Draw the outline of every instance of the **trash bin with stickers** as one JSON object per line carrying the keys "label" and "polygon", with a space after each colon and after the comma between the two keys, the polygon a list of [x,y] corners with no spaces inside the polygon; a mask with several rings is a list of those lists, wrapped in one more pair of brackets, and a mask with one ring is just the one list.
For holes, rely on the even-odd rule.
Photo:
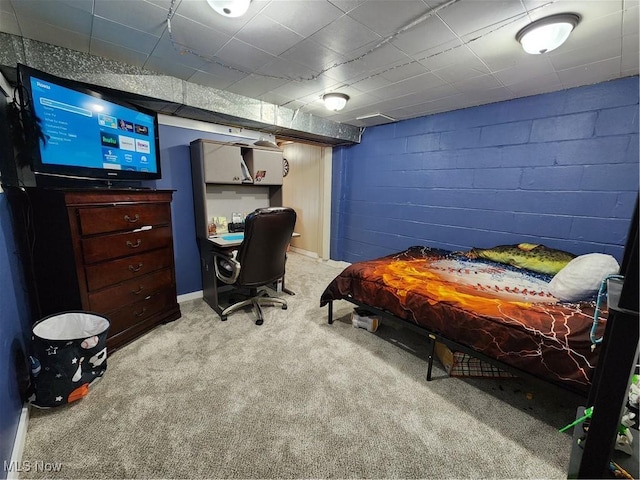
{"label": "trash bin with stickers", "polygon": [[110,321],[105,317],[95,313],[79,311],[71,311],[56,314],[43,318],[33,326],[31,366],[32,370],[32,393],[28,401],[35,407],[46,408],[63,405],[82,398],[87,395],[90,385],[103,376],[107,366],[107,351],[106,342]]}

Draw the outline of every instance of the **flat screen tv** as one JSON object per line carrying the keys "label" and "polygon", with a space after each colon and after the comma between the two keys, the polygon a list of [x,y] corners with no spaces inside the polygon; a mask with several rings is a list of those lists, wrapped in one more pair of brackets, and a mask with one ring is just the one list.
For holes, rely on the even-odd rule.
{"label": "flat screen tv", "polygon": [[[18,65],[18,80],[20,88],[24,130],[30,150],[29,154],[32,170],[36,178],[36,184],[56,184],[73,179],[76,185],[92,181],[98,185],[119,186],[115,181],[127,181],[131,183],[161,178],[157,113],[121,100],[114,93],[78,82],[62,78],[22,65]],[[51,182],[51,178],[57,178],[58,182]]]}

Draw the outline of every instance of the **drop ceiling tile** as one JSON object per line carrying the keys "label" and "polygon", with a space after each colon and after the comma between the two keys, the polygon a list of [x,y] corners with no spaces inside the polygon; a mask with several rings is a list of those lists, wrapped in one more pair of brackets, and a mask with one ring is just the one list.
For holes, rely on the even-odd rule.
{"label": "drop ceiling tile", "polygon": [[379,42],[374,42],[371,44],[351,52],[349,55],[353,58],[360,58],[366,66],[366,69],[370,71],[375,71],[383,68],[390,64],[405,62],[413,59],[390,43],[385,44],[378,47]]}
{"label": "drop ceiling tile", "polygon": [[444,84],[443,81],[431,73],[426,73],[421,75],[416,76],[409,79],[394,83],[388,86],[369,92],[370,94],[382,99],[394,98],[418,92],[428,88],[436,87]]}
{"label": "drop ceiling tile", "polygon": [[229,82],[229,84],[235,83],[248,75],[248,73],[244,72],[216,59],[209,60],[205,60],[200,66],[198,70]]}
{"label": "drop ceiling tile", "polygon": [[287,80],[277,79],[252,74],[247,76],[231,85],[226,89],[228,90],[241,95],[253,98],[258,98],[262,95],[287,83]]}
{"label": "drop ceiling tile", "polygon": [[290,103],[286,107],[294,109],[302,106],[302,102],[295,102],[289,103],[289,99],[287,96],[279,95],[272,92],[267,92],[259,97],[259,99],[268,103],[275,105],[283,106],[285,104]]}
{"label": "drop ceiling tile", "polygon": [[250,21],[236,34],[236,38],[274,55],[279,55],[292,47],[305,38],[277,22],[264,15],[258,15]]}
{"label": "drop ceiling tile", "polygon": [[311,79],[318,75],[318,71],[309,68],[293,61],[277,57],[269,63],[256,70],[256,73],[267,75],[280,78],[286,78],[292,81],[299,81],[303,79]]}
{"label": "drop ceiling tile", "polygon": [[329,0],[330,2],[341,10],[346,13],[356,8],[367,0]]}
{"label": "drop ceiling tile", "polygon": [[196,69],[183,64],[180,64],[175,62],[167,61],[166,57],[150,55],[144,64],[144,68],[146,69],[164,73],[166,75],[172,76],[184,80],[189,79],[196,71]]}
{"label": "drop ceiling tile", "polygon": [[587,1],[581,0],[563,0],[559,2],[550,2],[547,0],[522,0],[530,15],[531,21],[541,18],[556,14],[565,13],[575,13],[581,16],[583,20],[592,20],[622,10],[622,0],[591,0]]}
{"label": "drop ceiling tile", "polygon": [[228,35],[215,29],[209,28],[197,22],[179,15],[174,15],[171,21],[171,28],[170,32],[174,42],[185,48],[205,57],[214,57],[219,50],[233,38]]}
{"label": "drop ceiling tile", "polygon": [[520,1],[506,0],[475,0],[470,2],[466,1],[462,1],[454,4],[446,8],[439,10],[437,14],[454,33],[461,37],[466,35],[489,30],[504,23],[506,19],[521,16],[525,13],[525,9]]}
{"label": "drop ceiling tile", "polygon": [[454,82],[461,78],[470,78],[483,75],[490,73],[489,68],[475,55],[465,48],[456,49],[456,54],[457,63],[444,66],[440,68],[432,68],[431,71],[447,82]]}
{"label": "drop ceiling tile", "polygon": [[325,77],[321,77],[313,80],[289,83],[280,87],[273,89],[272,92],[277,94],[289,96],[290,98],[303,101],[311,101],[309,97],[320,98],[322,93],[322,92],[331,91],[333,86],[337,85],[334,80]]}
{"label": "drop ceiling tile", "polygon": [[269,63],[276,57],[251,45],[245,43],[235,38],[233,38],[220,49],[216,54],[217,59],[225,63],[236,66],[249,72]]}
{"label": "drop ceiling tile", "polygon": [[606,81],[617,77],[618,73],[620,72],[621,58],[617,57],[573,68],[558,71],[559,78],[561,79],[564,88],[568,88]]}
{"label": "drop ceiling tile", "polygon": [[640,18],[640,8],[636,6],[632,8],[626,8],[623,12],[623,23],[622,34],[625,35],[636,34],[639,32]]}
{"label": "drop ceiling tile", "polygon": [[622,56],[621,69],[624,71],[632,71],[638,74],[639,56],[640,58],[639,45],[640,38],[638,34],[634,34],[630,35],[623,36],[622,51]]}
{"label": "drop ceiling tile", "polygon": [[358,79],[352,79],[349,83],[350,86],[360,92],[365,93],[373,91],[391,85],[392,83],[381,76],[376,74],[370,74]]}
{"label": "drop ceiling tile", "polygon": [[[0,31],[6,33],[14,35],[20,35],[20,30],[17,19],[13,11],[7,1],[0,3]],[[8,10],[4,9],[8,7]]]}
{"label": "drop ceiling tile", "polygon": [[[51,25],[57,29],[70,31],[87,36],[91,34],[92,18],[91,12],[81,8],[77,8],[64,3],[49,1],[21,1],[13,1],[12,4],[15,12],[19,17],[19,26],[28,28],[27,24],[33,21]],[[85,5],[81,3],[78,5]]]}
{"label": "drop ceiling tile", "polygon": [[488,90],[498,88],[503,86],[500,81],[490,74],[486,75],[478,76],[461,80],[452,84],[457,90],[464,93],[479,92],[484,92]]}
{"label": "drop ceiling tile", "polygon": [[166,28],[167,10],[150,3],[141,1],[133,2],[129,0],[95,0],[95,8],[94,12],[96,16],[146,33],[156,37],[160,37]]}
{"label": "drop ceiling tile", "polygon": [[508,84],[509,90],[513,92],[516,97],[534,95],[563,89],[562,83],[556,72],[551,72],[543,75],[533,75],[533,73],[527,78],[523,78]]}
{"label": "drop ceiling tile", "polygon": [[90,36],[83,33],[68,30],[32,19],[26,21],[23,17],[19,22],[21,32],[23,36],[37,41],[66,48],[72,50],[88,53],[90,45]]}
{"label": "drop ceiling tile", "polygon": [[[185,75],[190,76],[196,70],[201,68],[205,64],[205,60],[194,54],[186,52],[180,45],[172,43],[168,32],[165,32],[157,44],[152,52],[152,57],[156,57],[153,62],[156,67],[164,65],[172,72],[179,71],[180,66],[187,67],[188,72]],[[184,76],[177,75],[180,79]]]}
{"label": "drop ceiling tile", "polygon": [[430,70],[434,71],[442,68],[460,63],[460,60],[465,57],[476,57],[460,39],[454,39],[434,48],[431,48],[413,55],[414,58]]}
{"label": "drop ceiling tile", "polygon": [[100,17],[94,17],[92,35],[93,39],[99,40],[116,45],[120,45],[125,48],[130,45],[135,45],[137,51],[150,54],[158,43],[159,37],[154,36],[118,23],[116,23]]}
{"label": "drop ceiling tile", "polygon": [[123,63],[143,67],[149,55],[145,53],[126,48],[121,45],[107,42],[94,37],[91,40],[90,51],[89,53],[93,55],[106,58]]}
{"label": "drop ceiling tile", "polygon": [[421,23],[402,33],[392,40],[392,44],[408,55],[413,55],[446,43],[457,38],[453,32],[444,24],[440,18],[434,15]]}
{"label": "drop ceiling tile", "polygon": [[355,9],[349,12],[348,15],[373,31],[384,37],[388,36],[396,32],[430,10],[428,6],[420,0],[404,0],[400,2],[369,1],[362,4]]}
{"label": "drop ceiling tile", "polygon": [[428,72],[427,68],[415,61],[410,61],[395,65],[392,65],[388,68],[382,71],[379,75],[393,83],[397,82],[419,75],[421,75]]}
{"label": "drop ceiling tile", "polygon": [[209,87],[223,90],[227,88],[231,85],[236,81],[232,79],[223,77],[200,70],[195,70],[193,74],[185,80],[193,83]]}
{"label": "drop ceiling tile", "polygon": [[311,35],[343,15],[342,10],[329,2],[322,2],[303,0],[279,0],[270,2],[261,13],[282,24],[297,33],[305,37]]}
{"label": "drop ceiling tile", "polygon": [[569,50],[559,49],[551,53],[550,60],[554,67],[558,70],[564,70],[587,64],[592,63],[594,57],[605,59],[619,56],[622,48],[622,38],[616,38],[606,42],[602,42],[586,46],[582,48],[573,49]]}
{"label": "drop ceiling tile", "polygon": [[373,42],[377,42],[381,40],[381,36],[377,34],[345,14],[309,37],[313,41],[343,55],[351,51]]}
{"label": "drop ceiling tile", "polygon": [[352,60],[347,57],[340,57],[333,62],[325,66],[322,70],[323,74],[338,81],[350,82],[350,80],[361,76],[363,71],[366,71],[366,66],[362,60]]}
{"label": "drop ceiling tile", "polygon": [[168,12],[173,2],[174,9],[178,7],[179,7],[182,2],[182,0],[142,0],[142,1],[153,4],[154,5],[164,9],[168,14]]}
{"label": "drop ceiling tile", "polygon": [[553,75],[557,79],[555,69],[551,61],[551,57],[544,55],[530,55],[523,58],[512,67],[494,73],[494,76],[504,84],[508,86],[528,81],[533,78],[549,75]]}
{"label": "drop ceiling tile", "polygon": [[324,66],[333,62],[340,58],[340,54],[329,49],[307,38],[280,56],[285,59],[304,65],[317,71],[321,70]]}
{"label": "drop ceiling tile", "polygon": [[487,65],[492,72],[498,71],[513,67],[527,55],[523,50],[518,42],[507,32],[494,32],[494,33],[478,39],[478,40],[468,43],[468,48]]}
{"label": "drop ceiling tile", "polygon": [[[620,11],[615,13],[595,18],[584,18],[572,32],[568,39],[559,49],[571,50],[589,45],[597,45],[604,42],[605,43],[613,38],[620,38],[621,34],[621,30],[620,26],[622,19],[622,14]],[[611,34],[615,31],[615,35]]]}

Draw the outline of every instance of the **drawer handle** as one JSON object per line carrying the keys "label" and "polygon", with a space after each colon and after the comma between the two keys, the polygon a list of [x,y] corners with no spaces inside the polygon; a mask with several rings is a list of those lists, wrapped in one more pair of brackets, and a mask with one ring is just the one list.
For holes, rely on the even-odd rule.
{"label": "drawer handle", "polygon": [[141,311],[138,313],[134,313],[134,316],[137,317],[141,317],[146,311],[146,307],[143,307]]}
{"label": "drawer handle", "polygon": [[133,265],[129,265],[128,267],[131,272],[137,272],[141,270],[143,266],[143,264],[144,263],[140,262],[137,267]]}
{"label": "drawer handle", "polygon": [[139,220],[139,216],[140,215],[136,214],[135,215],[133,218],[128,215],[125,215],[124,218],[127,222],[131,223],[135,223]]}
{"label": "drawer handle", "polygon": [[132,290],[131,293],[135,295],[137,295],[141,293],[143,289],[143,287],[141,284],[138,289],[139,290]]}
{"label": "drawer handle", "polygon": [[139,247],[142,243],[142,241],[141,239],[137,239],[136,243],[134,245],[131,241],[127,240],[126,245],[131,248],[135,248]]}

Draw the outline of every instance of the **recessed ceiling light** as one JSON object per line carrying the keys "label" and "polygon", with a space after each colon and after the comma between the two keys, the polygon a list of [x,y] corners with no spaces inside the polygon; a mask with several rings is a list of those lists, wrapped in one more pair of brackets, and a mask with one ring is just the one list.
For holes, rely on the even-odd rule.
{"label": "recessed ceiling light", "polygon": [[333,92],[335,93],[328,93],[322,96],[326,108],[333,111],[339,111],[343,109],[349,99],[348,95],[341,93]]}
{"label": "recessed ceiling light", "polygon": [[521,44],[526,53],[533,54],[543,54],[554,50],[563,44],[568,38],[572,31],[578,23],[580,19],[579,15],[568,13],[546,17],[533,22],[523,28],[517,33],[516,38]]}

